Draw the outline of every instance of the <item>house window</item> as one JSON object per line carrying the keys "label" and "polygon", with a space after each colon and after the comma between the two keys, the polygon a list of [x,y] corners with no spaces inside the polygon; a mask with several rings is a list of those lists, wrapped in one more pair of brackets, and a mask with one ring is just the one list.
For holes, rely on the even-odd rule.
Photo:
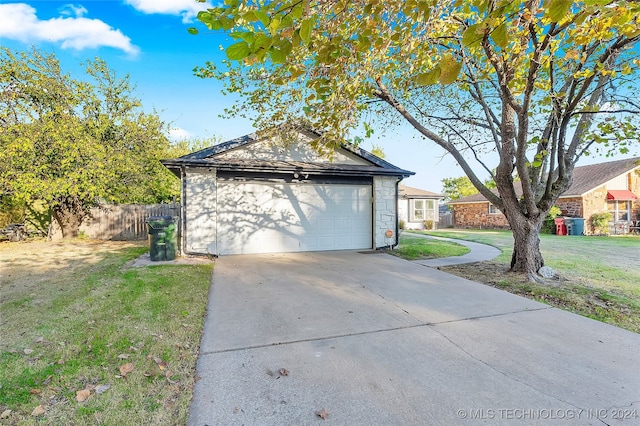
{"label": "house window", "polygon": [[435,200],[425,200],[411,199],[411,221],[415,221],[434,220],[435,216],[434,210],[435,210]]}
{"label": "house window", "polygon": [[631,201],[614,200],[607,203],[608,207],[608,210],[611,214],[614,222],[630,220],[631,216]]}
{"label": "house window", "polygon": [[493,204],[489,204],[488,213],[491,214],[498,214],[499,212],[499,211]]}
{"label": "house window", "polygon": [[425,219],[425,205],[424,200],[413,200],[413,207],[412,211],[413,215],[413,220],[418,221],[426,220]]}

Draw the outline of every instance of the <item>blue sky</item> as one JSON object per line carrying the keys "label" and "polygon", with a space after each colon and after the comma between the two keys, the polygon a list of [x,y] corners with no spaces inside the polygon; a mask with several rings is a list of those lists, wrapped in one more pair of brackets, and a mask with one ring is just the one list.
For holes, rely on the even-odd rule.
{"label": "blue sky", "polygon": [[[84,0],[73,3],[51,0],[29,1],[3,1],[0,5],[0,45],[17,50],[24,50],[34,46],[46,52],[54,52],[61,62],[63,69],[82,79],[82,60],[100,57],[120,75],[129,74],[137,88],[136,93],[147,110],[155,109],[172,128],[175,137],[200,137],[218,136],[226,140],[253,132],[250,122],[240,119],[229,120],[218,118],[225,107],[232,105],[233,99],[222,95],[220,83],[212,79],[204,80],[193,76],[193,68],[209,61],[220,61],[224,55],[219,46],[230,42],[224,34],[209,32],[195,20],[196,13],[211,3],[199,3],[194,0]],[[392,134],[378,134],[361,146],[369,150],[374,143],[384,148],[387,160],[400,167],[416,172],[416,176],[410,178],[403,183],[435,192],[441,191],[441,178],[463,176],[463,172],[449,156],[443,158],[444,151],[433,144],[422,140],[408,126]],[[197,26],[201,33],[196,36],[188,34],[187,28]],[[589,159],[579,164],[607,161],[603,159]]]}

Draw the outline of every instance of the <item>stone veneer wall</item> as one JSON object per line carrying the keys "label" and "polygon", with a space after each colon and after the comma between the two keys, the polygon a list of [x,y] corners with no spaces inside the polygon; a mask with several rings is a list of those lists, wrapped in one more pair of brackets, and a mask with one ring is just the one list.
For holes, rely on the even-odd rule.
{"label": "stone veneer wall", "polygon": [[[373,213],[373,227],[375,248],[379,248],[395,244],[397,243],[396,226],[397,222],[396,211],[397,204],[396,197],[396,187],[398,180],[394,177],[374,177],[373,184],[373,194],[374,198]],[[387,238],[385,234],[387,230],[391,230],[394,234],[392,238]]]}
{"label": "stone veneer wall", "polygon": [[[572,197],[568,198],[560,198],[557,200],[555,205],[560,208],[562,212],[561,215],[565,216],[578,217],[583,217],[583,199],[580,197]],[[605,193],[605,199],[606,197],[606,191]]]}
{"label": "stone veneer wall", "polygon": [[452,205],[453,209],[454,225],[455,228],[474,228],[481,229],[486,228],[501,229],[510,228],[506,218],[502,213],[492,214],[488,213],[489,202],[478,203],[456,204]]}

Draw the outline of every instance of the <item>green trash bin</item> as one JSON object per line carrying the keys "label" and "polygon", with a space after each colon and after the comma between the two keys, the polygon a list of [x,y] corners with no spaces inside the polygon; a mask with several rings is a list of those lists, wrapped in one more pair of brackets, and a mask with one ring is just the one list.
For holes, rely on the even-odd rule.
{"label": "green trash bin", "polygon": [[574,235],[579,236],[584,235],[584,227],[585,219],[583,218],[573,218],[573,234],[570,235]]}
{"label": "green trash bin", "polygon": [[145,220],[148,228],[150,251],[150,261],[167,261],[176,259],[177,236],[175,219],[171,216],[152,216]]}

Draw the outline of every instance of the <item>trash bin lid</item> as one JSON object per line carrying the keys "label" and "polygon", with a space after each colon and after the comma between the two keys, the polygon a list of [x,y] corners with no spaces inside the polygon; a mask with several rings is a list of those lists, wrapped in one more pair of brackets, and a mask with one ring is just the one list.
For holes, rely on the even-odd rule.
{"label": "trash bin lid", "polygon": [[174,222],[174,218],[171,216],[151,216],[146,219],[146,220],[147,223],[152,222],[167,222],[171,223]]}

